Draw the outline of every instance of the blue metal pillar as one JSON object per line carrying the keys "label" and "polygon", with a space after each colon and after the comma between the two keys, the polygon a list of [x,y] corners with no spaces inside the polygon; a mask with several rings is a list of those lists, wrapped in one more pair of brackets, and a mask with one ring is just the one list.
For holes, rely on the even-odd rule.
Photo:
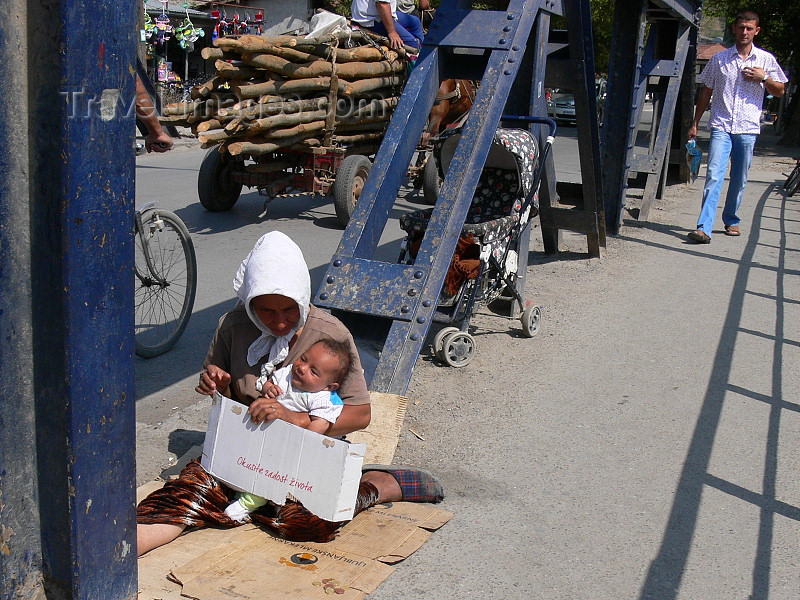
{"label": "blue metal pillar", "polygon": [[110,600],[136,598],[135,489],[135,424],[133,374],[133,162],[136,3],[66,0],[5,0],[0,30],[0,57],[5,70],[0,86],[0,247],[0,496],[0,599],[70,598]]}

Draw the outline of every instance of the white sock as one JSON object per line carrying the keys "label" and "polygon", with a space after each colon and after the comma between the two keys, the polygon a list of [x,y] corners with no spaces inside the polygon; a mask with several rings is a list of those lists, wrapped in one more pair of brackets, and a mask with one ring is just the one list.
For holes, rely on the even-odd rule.
{"label": "white sock", "polygon": [[229,516],[233,520],[240,522],[245,521],[248,517],[251,511],[246,508],[239,500],[237,500],[229,505],[225,510],[225,514]]}

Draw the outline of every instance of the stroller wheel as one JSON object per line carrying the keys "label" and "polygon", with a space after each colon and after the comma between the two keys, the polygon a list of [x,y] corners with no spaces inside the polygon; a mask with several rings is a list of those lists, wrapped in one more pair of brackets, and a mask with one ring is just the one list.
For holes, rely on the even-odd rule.
{"label": "stroller wheel", "polygon": [[541,319],[541,307],[534,305],[529,305],[524,310],[520,318],[523,332],[526,337],[533,337],[538,333]]}
{"label": "stroller wheel", "polygon": [[444,360],[449,366],[456,367],[463,367],[470,363],[475,354],[475,340],[469,333],[458,331],[449,334],[444,339],[442,353]]}
{"label": "stroller wheel", "polygon": [[441,361],[445,361],[443,353],[443,342],[445,337],[450,334],[459,331],[458,327],[449,326],[441,329],[434,338],[433,344],[434,356]]}

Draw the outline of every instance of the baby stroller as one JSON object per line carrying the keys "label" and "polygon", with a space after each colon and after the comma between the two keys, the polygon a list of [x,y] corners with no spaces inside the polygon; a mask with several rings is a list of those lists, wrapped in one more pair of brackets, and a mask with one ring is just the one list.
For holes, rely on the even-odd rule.
{"label": "baby stroller", "polygon": [[[531,218],[538,214],[538,188],[545,159],[553,142],[556,126],[551,119],[535,117],[507,117],[503,120],[521,120],[548,124],[550,131],[540,158],[537,139],[526,130],[503,128],[497,130],[477,185],[468,214],[440,295],[434,321],[458,326],[447,326],[438,331],[433,342],[434,353],[438,359],[454,367],[464,367],[474,358],[476,341],[468,332],[470,318],[477,305],[487,305],[500,298],[517,303],[522,313],[520,318],[523,332],[529,338],[538,332],[541,315],[540,307],[525,302],[515,285],[520,253],[527,253],[528,248],[519,248],[520,236]],[[407,234],[401,245],[400,262],[413,262],[432,213],[434,208],[404,214],[400,220],[401,229]],[[442,133],[434,142],[433,151],[442,176],[447,172],[462,131],[459,127]]]}

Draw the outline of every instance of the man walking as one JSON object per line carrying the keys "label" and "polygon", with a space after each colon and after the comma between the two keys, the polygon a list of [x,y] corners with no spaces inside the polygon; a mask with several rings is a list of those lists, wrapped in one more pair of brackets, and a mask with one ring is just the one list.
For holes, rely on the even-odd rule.
{"label": "man walking", "polygon": [[710,243],[719,197],[729,158],[731,162],[730,180],[722,217],[726,236],[740,236],[740,219],[737,213],[746,184],[756,138],[760,131],[760,117],[765,90],[776,98],[784,95],[784,84],[788,81],[773,55],[755,46],[753,41],[760,31],[758,15],[750,10],[738,14],[732,27],[735,38],[735,46],[714,55],[704,69],[699,79],[704,85],[697,102],[694,121],[688,132],[689,141],[696,137],[699,120],[711,102],[711,114],[709,125],[711,131],[706,180],[703,193],[702,206],[696,229],[687,235],[690,241],[697,243]]}

